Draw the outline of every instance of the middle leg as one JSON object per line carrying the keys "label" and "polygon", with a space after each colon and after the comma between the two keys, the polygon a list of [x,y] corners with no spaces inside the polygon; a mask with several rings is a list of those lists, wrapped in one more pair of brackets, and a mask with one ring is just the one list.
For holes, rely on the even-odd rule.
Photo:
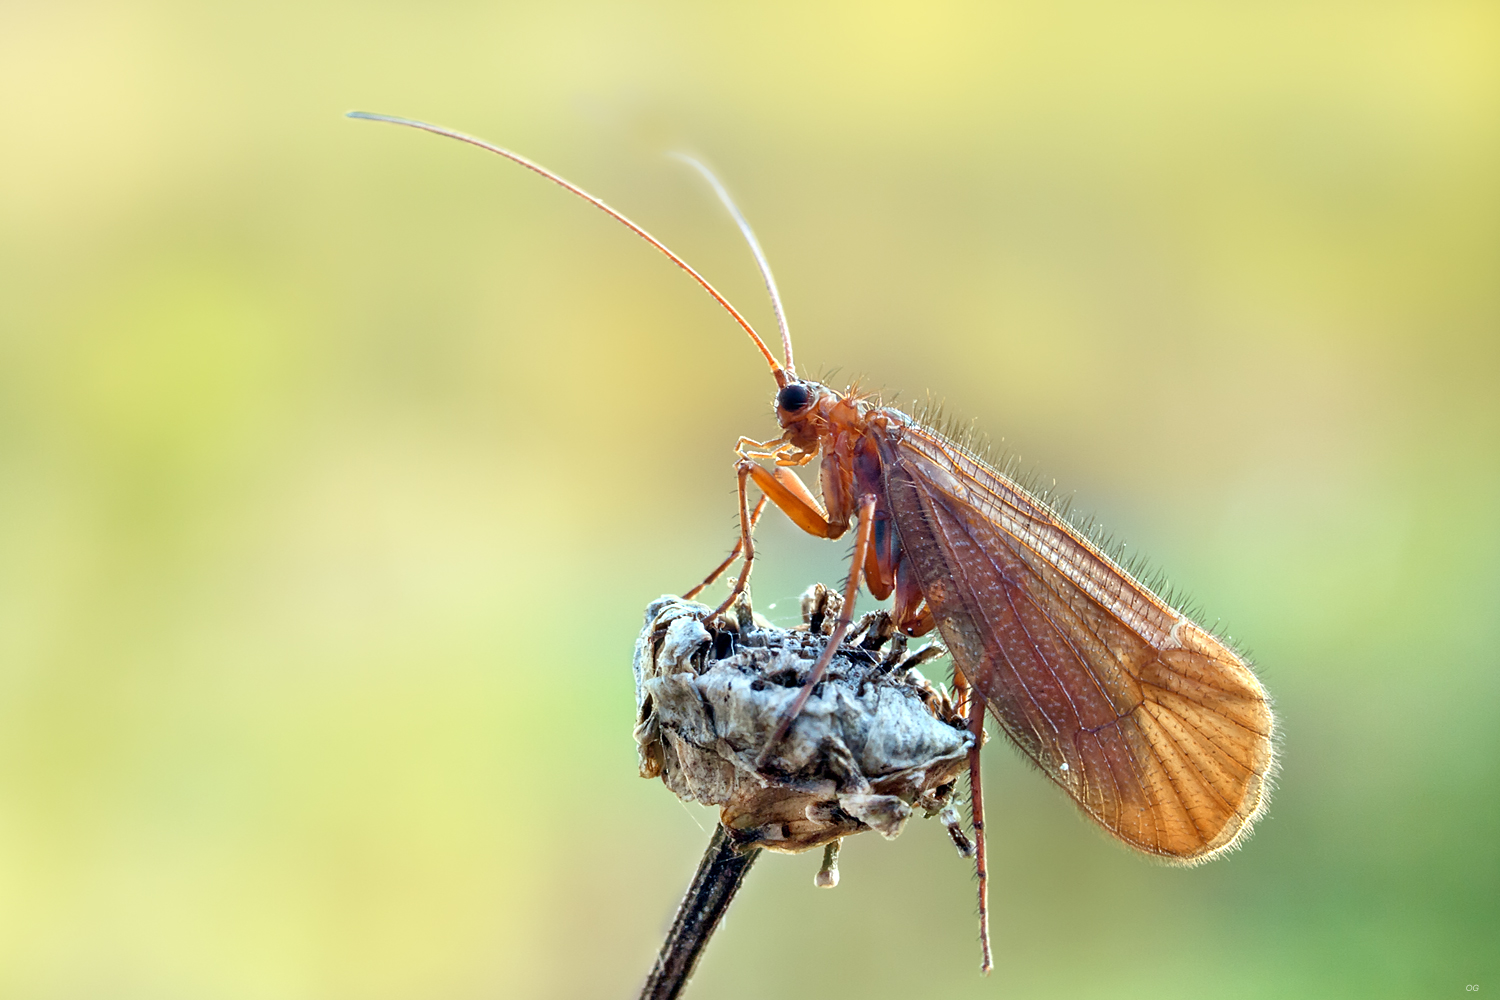
{"label": "middle leg", "polygon": [[752,531],[765,500],[758,504],[754,516],[748,512],[747,481],[752,479],[767,500],[775,504],[799,527],[815,536],[832,539],[840,537],[848,527],[848,516],[830,518],[829,514],[790,468],[780,465],[767,469],[756,463],[754,454],[743,454],[737,464],[739,506],[742,532],[738,549],[742,551],[744,562],[740,573],[726,600],[713,613],[713,618],[723,614],[746,588],[755,557],[752,536]]}
{"label": "middle leg", "polygon": [[855,550],[839,617],[826,645],[792,704],[782,717],[775,732],[757,759],[757,767],[763,767],[768,761],[773,750],[785,737],[823,675],[852,623],[853,610],[861,578],[871,544],[876,496],[871,494],[861,498],[858,510],[859,526],[856,535]]}
{"label": "middle leg", "polygon": [[[744,547],[744,539],[743,534],[737,540],[729,556],[720,564],[699,584],[682,595],[684,600],[691,600],[716,581],[734,562],[738,558]],[[750,515],[750,527],[752,532],[769,500],[768,496],[763,495],[756,505]]]}

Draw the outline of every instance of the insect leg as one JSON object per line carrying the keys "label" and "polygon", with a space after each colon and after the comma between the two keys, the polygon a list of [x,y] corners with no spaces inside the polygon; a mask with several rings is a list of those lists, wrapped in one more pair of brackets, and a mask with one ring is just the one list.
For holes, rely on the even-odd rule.
{"label": "insect leg", "polygon": [[793,471],[779,465],[769,470],[756,463],[752,456],[743,455],[737,465],[742,532],[738,550],[743,552],[744,562],[738,578],[727,599],[716,610],[711,617],[722,615],[747,586],[754,559],[752,531],[761,507],[757,505],[757,514],[753,516],[749,513],[747,497],[747,478],[751,478],[769,500],[777,505],[791,520],[808,533],[824,538],[836,538],[842,535],[848,524],[832,522],[824,509]]}
{"label": "insect leg", "polygon": [[738,465],[738,495],[741,529],[741,538],[738,547],[743,553],[743,562],[741,571],[727,598],[709,617],[716,618],[722,615],[745,590],[754,563],[753,529],[754,521],[749,512],[747,492],[747,480],[755,466],[753,462],[744,458]]}
{"label": "insect leg", "polygon": [[783,437],[774,438],[767,441],[757,441],[749,437],[741,436],[737,441],[735,450],[743,457],[754,454],[770,457],[774,456],[776,450],[784,446]]}
{"label": "insect leg", "polygon": [[775,732],[757,759],[757,767],[763,767],[769,759],[774,748],[785,736],[823,675],[852,623],[853,611],[863,568],[868,555],[873,531],[873,514],[877,501],[875,494],[868,494],[861,498],[858,509],[859,522],[854,553],[842,607],[834,629],[821,655],[812,668],[806,681],[793,702],[780,721]]}
{"label": "insect leg", "polygon": [[843,534],[844,526],[835,527],[823,506],[811,493],[799,477],[788,468],[779,465],[770,470],[746,459],[741,464],[741,469],[748,465],[748,473],[763,492],[799,527],[816,537],[833,539]]}
{"label": "insect leg", "polygon": [[[744,541],[742,536],[736,542],[729,556],[708,575],[705,580],[682,595],[684,600],[691,600],[718,579],[739,556],[743,548]],[[763,495],[750,515],[750,525],[753,530],[770,498]]]}
{"label": "insect leg", "polygon": [[[982,957],[981,971],[987,975],[993,968],[990,938],[987,891],[988,883],[980,762],[981,749],[984,739],[984,718],[985,700],[978,690],[966,686],[969,728],[974,741],[969,753],[972,825],[974,833]],[[955,684],[961,675],[956,675]]]}
{"label": "insect leg", "polygon": [[956,663],[954,663],[953,690],[953,697],[954,711],[959,715],[967,717],[969,710],[969,694],[971,689],[966,677]]}
{"label": "insect leg", "polygon": [[936,626],[931,608],[927,606],[910,560],[903,553],[894,571],[895,587],[895,599],[892,610],[892,616],[898,628],[903,634],[913,637],[924,635]]}

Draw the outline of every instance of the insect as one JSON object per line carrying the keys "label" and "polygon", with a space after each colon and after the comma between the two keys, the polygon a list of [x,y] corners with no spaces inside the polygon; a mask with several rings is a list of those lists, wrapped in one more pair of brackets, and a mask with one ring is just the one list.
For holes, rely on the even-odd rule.
{"label": "insect", "polygon": [[[691,275],[747,331],[776,382],[775,412],[781,433],[765,441],[744,437],[736,445],[740,537],[732,553],[690,596],[742,562],[721,615],[747,586],[755,559],[753,528],[769,501],[809,535],[836,540],[855,527],[854,549],[841,613],[829,643],[760,759],[763,767],[775,767],[775,752],[849,628],[860,583],[878,600],[894,597],[891,616],[905,635],[939,631],[955,663],[955,687],[975,737],[970,766],[984,970],[992,968],[987,911],[987,868],[978,748],[987,711],[1015,744],[1101,828],[1130,847],[1172,863],[1193,865],[1235,848],[1266,808],[1274,761],[1274,721],[1266,692],[1244,659],[1213,634],[1152,591],[1050,505],[940,431],[873,399],[803,378],[796,373],[789,330],[769,265],[751,229],[715,178],[694,161],[742,229],[765,280],[783,341],[780,361],[748,322],[706,279],[649,233],[597,198],[523,156],[459,132],[416,121],[352,111],[351,117],[390,122],[458,139],[506,157],[580,196],[631,229]],[[792,471],[817,460],[821,499]],[[751,485],[763,494],[752,510],[748,500]]]}

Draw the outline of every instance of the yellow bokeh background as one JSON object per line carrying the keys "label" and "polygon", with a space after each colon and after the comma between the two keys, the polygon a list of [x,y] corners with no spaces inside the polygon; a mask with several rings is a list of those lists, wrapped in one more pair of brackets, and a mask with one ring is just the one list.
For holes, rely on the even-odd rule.
{"label": "yellow bokeh background", "polygon": [[[1244,851],[1196,871],[1158,868],[1113,846],[999,740],[987,750],[997,972],[978,976],[971,874],[934,823],[849,842],[837,891],[813,890],[816,857],[767,857],[755,868],[688,996],[1415,997],[1500,989],[1500,17],[1491,3],[519,4],[11,3],[0,12],[0,997],[255,1000],[633,996],[706,840],[713,816],[636,777],[629,654],[646,603],[697,581],[733,541],[733,441],[774,433],[770,380],[744,336],[685,276],[617,225],[534,176],[459,143],[341,117],[351,107],[432,119],[525,151],[631,214],[713,279],[763,330],[773,327],[749,254],[703,184],[663,152],[700,154],[735,192],[776,266],[803,365],[968,417],[1156,564],[1250,651],[1280,708],[1285,766],[1270,813]],[[806,584],[838,579],[848,545],[820,543],[769,517],[754,589],[759,609],[787,623]]]}

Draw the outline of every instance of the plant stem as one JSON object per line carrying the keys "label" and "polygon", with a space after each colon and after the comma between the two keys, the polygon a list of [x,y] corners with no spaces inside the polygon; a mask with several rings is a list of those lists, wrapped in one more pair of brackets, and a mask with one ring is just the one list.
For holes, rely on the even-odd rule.
{"label": "plant stem", "polygon": [[708,942],[728,908],[750,867],[761,852],[759,848],[738,850],[722,824],[718,824],[640,995],[641,1000],[671,1000],[679,996],[695,969]]}

